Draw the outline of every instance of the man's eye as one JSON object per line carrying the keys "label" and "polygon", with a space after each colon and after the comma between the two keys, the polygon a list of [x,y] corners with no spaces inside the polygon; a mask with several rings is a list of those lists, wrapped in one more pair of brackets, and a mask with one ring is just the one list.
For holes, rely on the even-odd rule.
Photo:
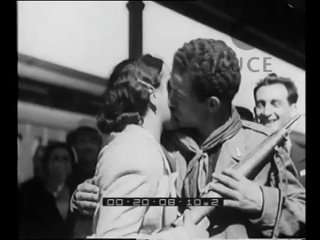
{"label": "man's eye", "polygon": [[261,103],[259,103],[255,106],[258,108],[263,108],[263,104]]}
{"label": "man's eye", "polygon": [[272,104],[274,107],[278,107],[282,104],[278,101],[273,101]]}

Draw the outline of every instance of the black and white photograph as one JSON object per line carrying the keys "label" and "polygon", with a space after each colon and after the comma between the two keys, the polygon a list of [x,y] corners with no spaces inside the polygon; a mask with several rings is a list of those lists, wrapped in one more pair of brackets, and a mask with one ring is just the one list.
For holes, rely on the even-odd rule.
{"label": "black and white photograph", "polygon": [[302,239],[307,238],[306,223],[306,119],[305,0],[196,0],[192,1],[16,1],[17,21],[17,74],[18,78],[17,131],[18,239],[156,239],[195,240],[210,239]]}

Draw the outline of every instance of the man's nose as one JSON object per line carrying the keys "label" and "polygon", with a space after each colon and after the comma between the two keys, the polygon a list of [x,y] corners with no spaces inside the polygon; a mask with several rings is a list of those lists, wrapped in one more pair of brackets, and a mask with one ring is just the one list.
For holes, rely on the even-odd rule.
{"label": "man's nose", "polygon": [[269,104],[265,105],[265,106],[262,113],[264,114],[262,115],[269,116],[272,114],[272,109],[270,105]]}

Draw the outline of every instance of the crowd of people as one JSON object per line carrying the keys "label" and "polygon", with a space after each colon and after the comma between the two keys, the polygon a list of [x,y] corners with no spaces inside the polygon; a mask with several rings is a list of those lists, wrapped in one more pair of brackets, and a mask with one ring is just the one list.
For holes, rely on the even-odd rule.
{"label": "crowd of people", "polygon": [[[171,71],[164,61],[149,54],[145,54],[137,59],[127,59],[116,65],[108,80],[104,98],[104,109],[97,119],[98,131],[88,127],[81,127],[68,134],[66,143],[56,142],[45,147],[41,159],[40,173],[20,186],[20,237],[25,238],[122,238],[126,237],[168,239],[219,238],[223,239],[244,238],[305,237],[305,140],[303,134],[292,132],[268,157],[268,161],[253,178],[248,178],[233,168],[250,152],[273,133],[281,128],[297,114],[298,91],[293,81],[289,78],[277,76],[274,72],[258,82],[252,93],[255,103],[254,112],[236,105],[233,100],[239,89],[241,81],[239,61],[234,51],[223,40],[199,39],[190,40],[175,52]],[[127,197],[148,198],[156,197],[175,198],[190,198],[203,197],[209,191],[224,199],[223,205],[216,208],[198,223],[193,222],[191,210],[185,207],[120,206],[110,207],[103,206],[102,197],[123,198]],[[101,135],[113,136],[110,141],[102,143]],[[178,224],[173,224],[177,218],[184,219]]]}
{"label": "crowd of people", "polygon": [[67,137],[66,142],[52,142],[45,146],[40,145],[35,154],[34,158],[35,166],[34,177],[19,185],[19,202],[20,224],[19,233],[21,238],[68,238],[83,237],[87,234],[91,234],[91,222],[86,219],[83,215],[78,215],[70,211],[70,202],[71,196],[76,187],[86,179],[92,177],[94,173],[98,155],[102,142],[102,137],[95,128],[83,126],[76,129],[70,132]]}

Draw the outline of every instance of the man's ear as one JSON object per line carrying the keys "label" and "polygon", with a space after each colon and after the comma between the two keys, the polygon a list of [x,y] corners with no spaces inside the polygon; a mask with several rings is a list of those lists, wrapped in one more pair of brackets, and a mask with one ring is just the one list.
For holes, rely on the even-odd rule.
{"label": "man's ear", "polygon": [[208,107],[210,112],[217,112],[220,107],[221,103],[219,99],[220,98],[214,97],[216,96],[212,96],[210,97],[206,100],[207,102]]}
{"label": "man's ear", "polygon": [[290,105],[290,114],[292,118],[294,116],[297,115],[297,107],[296,103],[294,103]]}

